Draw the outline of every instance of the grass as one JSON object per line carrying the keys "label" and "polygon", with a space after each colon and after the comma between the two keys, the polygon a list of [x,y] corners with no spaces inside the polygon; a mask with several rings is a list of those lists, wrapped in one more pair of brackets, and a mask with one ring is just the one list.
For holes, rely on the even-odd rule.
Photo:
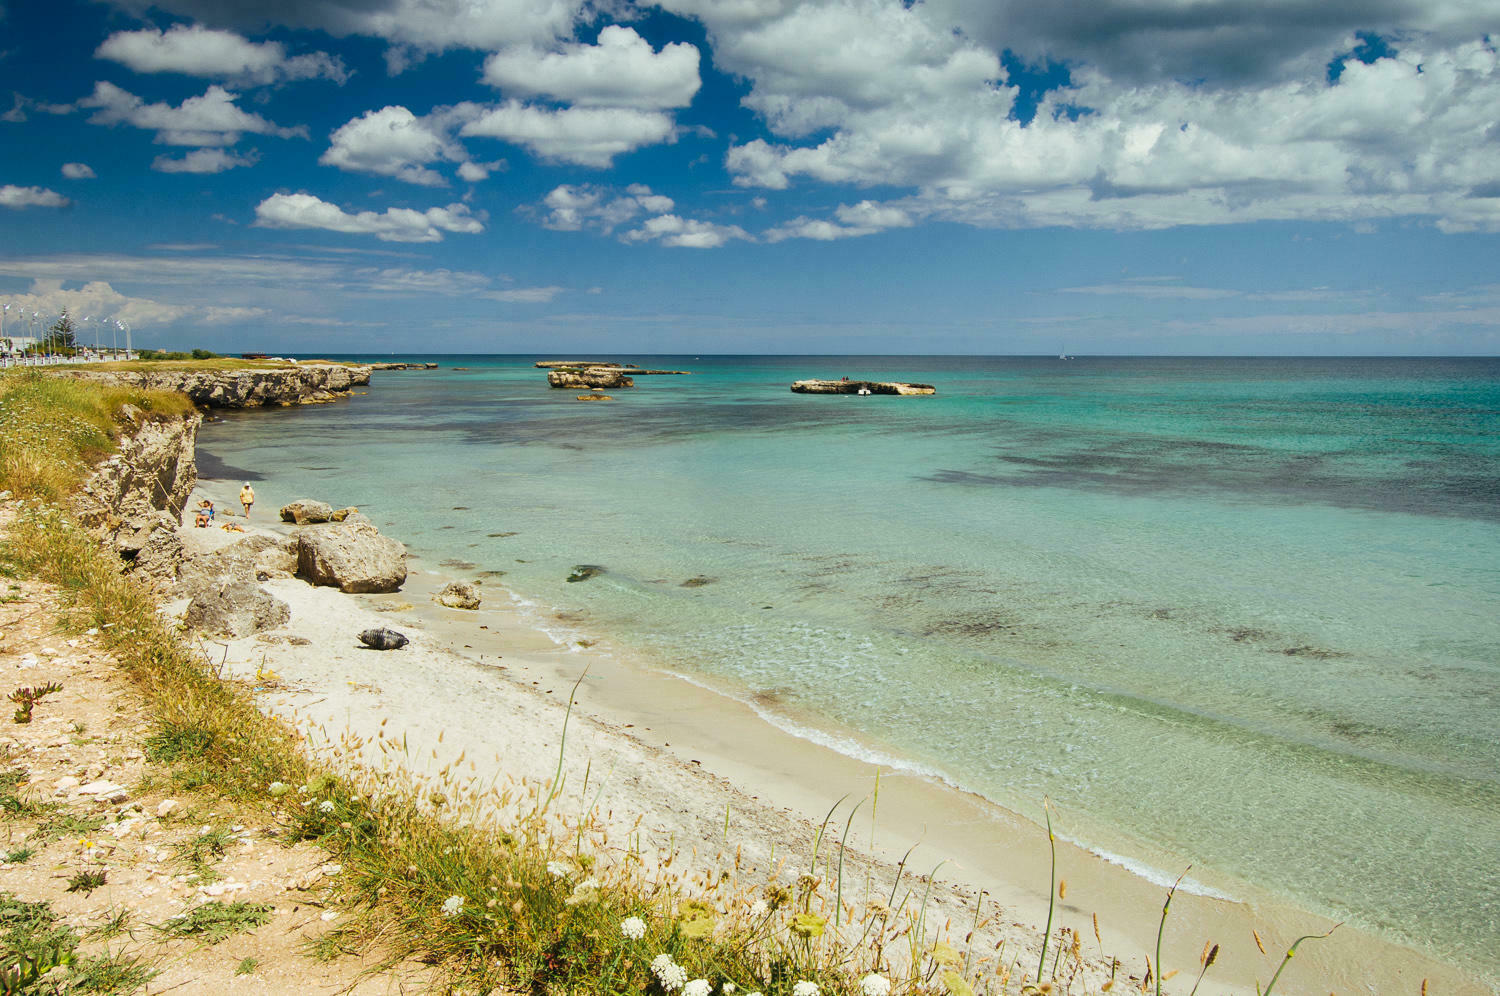
{"label": "grass", "polygon": [[50,993],[63,991],[63,987],[41,982],[44,975],[62,965],[67,971],[66,991],[108,994],[127,994],[139,991],[156,973],[135,958],[121,954],[82,955],[78,951],[80,937],[56,915],[47,903],[21,901],[11,894],[0,892],[0,993]]}
{"label": "grass", "polygon": [[103,869],[84,869],[69,877],[66,891],[70,893],[82,892],[85,896],[107,883],[107,872]]}
{"label": "grass", "polygon": [[180,939],[195,939],[211,945],[219,943],[235,934],[252,930],[271,922],[273,908],[266,904],[237,902],[233,903],[208,902],[155,926],[156,930],[169,938]]}
{"label": "grass", "polygon": [[[437,966],[455,983],[475,992],[501,985],[538,994],[585,992],[613,996],[674,991],[677,978],[703,980],[716,995],[730,982],[741,991],[788,996],[799,983],[817,983],[823,996],[859,996],[867,972],[890,976],[896,993],[1071,992],[1084,967],[1077,932],[1062,928],[1050,967],[1044,949],[1035,977],[1013,959],[976,949],[970,939],[985,926],[977,905],[971,934],[956,947],[928,922],[931,876],[912,878],[903,859],[888,897],[845,902],[844,841],[820,869],[815,848],[811,866],[792,886],[754,879],[726,856],[693,874],[673,870],[673,848],[647,855],[636,839],[615,842],[590,811],[562,813],[560,769],[548,783],[477,787],[446,767],[437,786],[408,779],[400,762],[381,772],[314,760],[297,732],[260,712],[244,691],[220,680],[213,666],[158,614],[152,597],[119,573],[118,564],[58,507],[94,459],[112,446],[118,426],[112,412],[126,402],[159,414],[187,411],[187,403],[128,391],[105,391],[26,373],[0,376],[0,487],[27,499],[0,554],[0,574],[31,576],[59,586],[71,602],[70,625],[92,628],[145,698],[155,720],[147,756],[176,766],[184,784],[280,823],[284,839],[314,841],[342,864],[340,904],[351,916],[316,944],[313,954],[328,957],[375,942],[388,960],[416,959]],[[268,921],[268,907],[210,902],[157,927],[164,934],[213,942]],[[18,796],[22,772],[0,773],[0,809],[41,817],[36,841],[97,830],[98,822],[48,814]],[[227,839],[214,832],[186,845],[184,859],[203,868]],[[346,739],[338,753],[348,757],[371,744]],[[251,362],[215,360],[201,363],[218,369]],[[402,745],[382,740],[375,747],[398,754]],[[42,914],[18,907],[17,917],[39,920]],[[1052,899],[1061,898],[1054,857]],[[817,833],[821,845],[836,804]],[[857,803],[843,824],[848,838]]]}

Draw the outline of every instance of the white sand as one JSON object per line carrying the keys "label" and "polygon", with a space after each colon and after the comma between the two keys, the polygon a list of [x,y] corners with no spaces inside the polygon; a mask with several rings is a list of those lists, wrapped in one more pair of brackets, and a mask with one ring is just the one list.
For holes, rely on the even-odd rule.
{"label": "white sand", "polygon": [[[1004,937],[1006,957],[1034,969],[1050,890],[1046,836],[1037,826],[986,802],[920,777],[883,772],[875,822],[870,809],[877,768],[781,732],[738,703],[599,646],[584,650],[560,645],[528,622],[505,592],[491,581],[479,611],[449,610],[432,604],[432,594],[448,578],[421,571],[396,595],[352,596],[292,579],[266,582],[263,587],[292,607],[291,624],[272,635],[294,634],[311,641],[302,647],[252,638],[207,645],[232,676],[253,682],[258,667],[279,673],[279,687],[257,693],[263,708],[294,721],[316,741],[335,743],[344,735],[407,742],[405,756],[365,749],[363,761],[378,765],[398,756],[413,772],[433,774],[463,754],[465,775],[544,781],[553,776],[570,686],[588,668],[568,730],[562,806],[578,813],[593,805],[622,841],[639,818],[643,845],[674,848],[701,867],[718,867],[737,852],[765,878],[784,862],[783,883],[806,869],[815,830],[835,801],[847,795],[828,831],[839,838],[852,805],[864,798],[849,837],[844,871],[846,900],[889,896],[896,861],[915,843],[907,871],[926,874],[940,865],[926,921],[962,942],[982,888],[985,916],[995,915],[983,948]],[[1183,972],[1165,988],[1190,988],[1206,940],[1223,945],[1201,993],[1254,992],[1254,980],[1267,981],[1291,940],[1333,926],[1319,917],[1289,909],[1244,887],[1238,903],[1179,893],[1174,900],[1162,952],[1167,969]],[[1069,883],[1055,924],[1076,928],[1097,965],[1102,962],[1091,918],[1097,914],[1106,953],[1122,959],[1121,975],[1141,976],[1154,945],[1164,888],[1059,840],[1057,873]],[[1277,992],[1417,993],[1425,977],[1435,995],[1490,992],[1449,967],[1345,926],[1329,940],[1302,947]],[[401,651],[379,652],[361,647],[357,633],[385,624],[412,640]],[[237,482],[207,481],[199,489],[238,524]],[[205,548],[242,537],[188,526],[182,531],[189,544]],[[277,506],[263,494],[252,528],[291,529],[268,522]],[[1258,931],[1270,956],[1258,952],[1251,930]],[[919,901],[924,885],[909,875]]]}

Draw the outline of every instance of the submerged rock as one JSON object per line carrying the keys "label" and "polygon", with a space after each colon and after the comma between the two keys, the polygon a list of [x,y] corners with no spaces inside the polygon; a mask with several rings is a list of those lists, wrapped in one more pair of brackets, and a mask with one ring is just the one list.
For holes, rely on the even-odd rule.
{"label": "submerged rock", "polygon": [[367,647],[377,650],[397,650],[407,645],[410,641],[405,635],[385,627],[381,627],[363,631],[358,634],[358,640]]}
{"label": "submerged rock", "polygon": [[438,592],[435,598],[441,605],[452,608],[471,610],[479,609],[482,600],[474,585],[459,581],[455,581],[448,584]]}
{"label": "submerged rock", "polygon": [[791,386],[791,391],[795,393],[896,395],[906,396],[917,395],[932,395],[936,393],[934,385],[912,383],[809,379],[794,382]]}
{"label": "submerged rock", "polygon": [[570,583],[586,581],[605,573],[605,568],[597,565],[577,565],[565,580]]}
{"label": "submerged rock", "polygon": [[704,586],[715,582],[718,579],[705,576],[696,576],[681,583],[680,587],[693,588]]}

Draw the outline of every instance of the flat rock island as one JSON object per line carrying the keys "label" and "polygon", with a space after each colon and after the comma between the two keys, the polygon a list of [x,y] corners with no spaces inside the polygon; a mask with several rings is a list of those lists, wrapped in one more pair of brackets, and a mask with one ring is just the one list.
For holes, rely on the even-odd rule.
{"label": "flat rock island", "polygon": [[880,382],[856,380],[833,380],[807,379],[794,382],[790,387],[793,393],[897,395],[905,396],[914,395],[932,395],[936,393],[935,386],[926,384],[894,382]]}

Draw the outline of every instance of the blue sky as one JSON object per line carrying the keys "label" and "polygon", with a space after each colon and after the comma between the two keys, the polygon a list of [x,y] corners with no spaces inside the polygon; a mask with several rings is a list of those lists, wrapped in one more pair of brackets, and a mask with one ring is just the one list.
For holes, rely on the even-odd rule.
{"label": "blue sky", "polygon": [[778,352],[1495,354],[1500,351],[1500,80],[1493,0],[1116,0],[1050,5],[1018,0],[668,0],[658,5],[582,0],[59,0],[0,0],[0,304],[10,304],[6,332],[23,334],[19,313],[129,322],[136,345],[286,352]]}

